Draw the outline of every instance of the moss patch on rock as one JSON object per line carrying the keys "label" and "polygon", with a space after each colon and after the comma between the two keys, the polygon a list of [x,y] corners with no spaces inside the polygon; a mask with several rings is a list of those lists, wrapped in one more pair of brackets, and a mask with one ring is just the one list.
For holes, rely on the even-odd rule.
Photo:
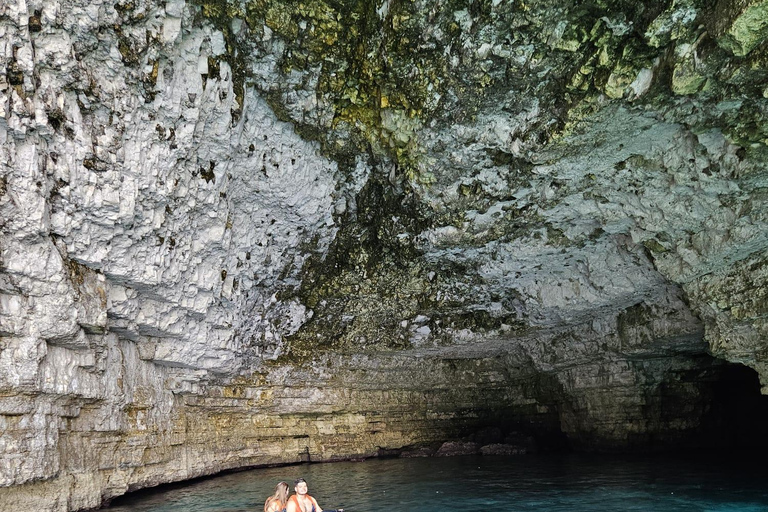
{"label": "moss patch on rock", "polygon": [[[747,6],[741,11],[737,15],[723,35],[718,40],[718,44],[725,48],[737,56],[741,57],[748,54],[764,42],[768,36],[768,0],[746,2]],[[736,8],[745,2],[733,2],[733,7]],[[730,2],[722,2],[727,4]]]}

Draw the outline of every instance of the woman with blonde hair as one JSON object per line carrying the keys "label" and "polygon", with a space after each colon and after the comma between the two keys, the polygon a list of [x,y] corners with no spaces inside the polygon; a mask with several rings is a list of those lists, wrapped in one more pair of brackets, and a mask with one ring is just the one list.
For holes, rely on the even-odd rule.
{"label": "woman with blonde hair", "polygon": [[266,500],[264,506],[264,512],[285,512],[286,505],[288,498],[289,486],[286,482],[282,481],[275,486],[275,493]]}

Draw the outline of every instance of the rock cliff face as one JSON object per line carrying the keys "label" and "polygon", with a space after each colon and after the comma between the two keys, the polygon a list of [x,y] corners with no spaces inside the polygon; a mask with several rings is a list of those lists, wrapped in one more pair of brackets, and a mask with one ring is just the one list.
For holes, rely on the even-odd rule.
{"label": "rock cliff face", "polygon": [[65,511],[92,508],[129,490],[251,465],[433,452],[442,441],[503,442],[596,449],[650,449],[712,441],[725,421],[712,415],[749,390],[720,384],[736,362],[753,370],[768,391],[768,207],[768,1],[684,0],[647,5],[630,1],[384,0],[232,0],[166,1],[8,0],[0,4],[0,499],[3,510]]}

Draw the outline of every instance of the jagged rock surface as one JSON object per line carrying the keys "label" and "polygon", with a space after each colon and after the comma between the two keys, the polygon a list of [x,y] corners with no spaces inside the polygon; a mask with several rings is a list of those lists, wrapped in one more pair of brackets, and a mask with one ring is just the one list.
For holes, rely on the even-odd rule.
{"label": "jagged rock surface", "polygon": [[689,0],[658,5],[480,1],[352,2],[294,1],[107,2],[22,0],[0,3],[0,502],[4,509],[65,511],[90,508],[129,490],[257,464],[366,457],[400,452],[419,454],[444,441],[473,442],[468,435],[492,424],[544,442],[566,438],[574,447],[624,449],[681,442],[706,429],[707,403],[721,363],[706,354],[756,369],[766,390],[766,262],[768,246],[766,195],[766,60],[765,2],[719,2],[714,8]]}

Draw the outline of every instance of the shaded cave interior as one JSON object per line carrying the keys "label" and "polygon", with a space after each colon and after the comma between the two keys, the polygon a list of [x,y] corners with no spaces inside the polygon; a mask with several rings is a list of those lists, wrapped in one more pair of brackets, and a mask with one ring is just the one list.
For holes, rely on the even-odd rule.
{"label": "shaded cave interior", "polygon": [[703,422],[703,436],[706,443],[724,449],[750,450],[755,449],[763,451],[768,449],[768,440],[765,435],[768,430],[768,397],[760,393],[760,382],[757,372],[751,368],[740,364],[729,363],[721,366],[710,386],[711,400]]}
{"label": "shaded cave interior", "polygon": [[[674,378],[660,383],[646,396],[642,412],[645,418],[646,428],[617,440],[606,439],[602,433],[564,431],[563,420],[572,406],[560,396],[540,414],[520,409],[474,412],[475,421],[461,420],[462,424],[456,426],[457,437],[478,446],[509,443],[530,451],[552,452],[557,451],[645,453],[706,450],[724,453],[768,452],[768,396],[762,395],[758,372],[742,364],[725,362],[707,354],[696,355],[704,369],[674,372]],[[552,391],[558,386],[549,381],[546,386]],[[383,452],[379,456],[396,455]],[[581,414],[572,409],[570,414]]]}

